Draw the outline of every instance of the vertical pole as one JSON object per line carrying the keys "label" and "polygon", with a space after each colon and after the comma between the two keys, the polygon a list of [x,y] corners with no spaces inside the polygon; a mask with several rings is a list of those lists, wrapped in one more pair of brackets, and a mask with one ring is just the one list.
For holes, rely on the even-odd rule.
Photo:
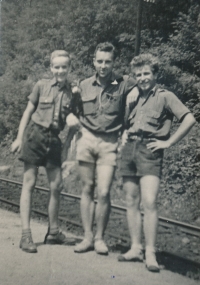
{"label": "vertical pole", "polygon": [[138,0],[138,4],[137,17],[136,32],[135,49],[134,56],[137,56],[139,54],[140,46],[141,29],[142,21],[142,16],[143,4],[143,0]]}

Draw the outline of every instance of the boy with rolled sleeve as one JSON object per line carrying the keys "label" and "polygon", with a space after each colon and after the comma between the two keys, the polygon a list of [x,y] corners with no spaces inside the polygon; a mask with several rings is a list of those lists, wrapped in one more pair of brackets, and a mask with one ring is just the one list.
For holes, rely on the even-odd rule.
{"label": "boy with rolled sleeve", "polygon": [[59,231],[58,221],[59,201],[60,192],[62,187],[61,166],[61,142],[58,136],[61,130],[64,128],[66,121],[72,114],[77,115],[78,107],[77,108],[78,96],[71,93],[71,87],[67,80],[67,76],[70,69],[71,60],[69,54],[63,50],[56,50],[51,55],[51,71],[53,74],[53,80],[39,80],[34,87],[32,92],[29,97],[29,101],[20,123],[17,139],[13,143],[11,148],[12,152],[19,151],[21,156],[18,158],[24,162],[24,174],[22,191],[20,201],[20,210],[22,226],[22,237],[20,243],[20,248],[24,251],[31,253],[37,253],[36,245],[33,243],[30,226],[30,220],[32,199],[32,195],[35,185],[39,166],[45,166],[50,187],[50,195],[48,208],[49,222],[49,228],[44,241],[45,244],[62,244],[73,245],[76,240],[65,237],[63,233]]}
{"label": "boy with rolled sleeve", "polygon": [[[150,54],[142,54],[132,59],[131,67],[140,91],[138,98],[135,104],[129,105],[126,114],[126,121],[127,131],[124,132],[123,139],[123,146],[121,155],[122,159],[121,164],[121,173],[123,177],[124,189],[126,193],[127,215],[128,224],[132,242],[131,249],[126,253],[118,257],[118,261],[142,261],[143,257],[141,241],[141,233],[142,223],[140,211],[140,202],[142,202],[144,210],[144,226],[146,266],[149,271],[159,272],[159,266],[156,260],[155,251],[157,228],[157,220],[158,222],[156,201],[159,189],[163,157],[163,150],[170,147],[181,140],[190,130],[195,123],[195,119],[188,109],[173,93],[158,87],[156,83],[159,66],[159,62],[157,58]],[[170,136],[170,130],[174,115],[180,121],[180,125],[176,132]]]}

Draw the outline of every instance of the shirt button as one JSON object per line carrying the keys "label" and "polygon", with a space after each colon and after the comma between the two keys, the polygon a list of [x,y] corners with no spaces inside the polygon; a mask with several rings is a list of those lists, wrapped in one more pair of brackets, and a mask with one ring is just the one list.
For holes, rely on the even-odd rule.
{"label": "shirt button", "polygon": [[44,101],[47,102],[47,99]]}
{"label": "shirt button", "polygon": [[69,106],[70,105],[66,105],[68,109]]}
{"label": "shirt button", "polygon": [[58,115],[57,111],[55,114],[56,115]]}

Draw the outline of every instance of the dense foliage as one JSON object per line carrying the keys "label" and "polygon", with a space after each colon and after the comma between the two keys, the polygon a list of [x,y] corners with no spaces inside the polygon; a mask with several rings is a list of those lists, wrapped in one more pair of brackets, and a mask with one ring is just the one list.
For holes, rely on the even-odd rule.
{"label": "dense foliage", "polygon": [[[49,54],[56,49],[66,49],[72,54],[73,60],[72,75],[81,78],[87,77],[93,73],[92,59],[95,46],[101,41],[111,41],[118,48],[118,58],[116,62],[115,69],[122,74],[129,73],[129,63],[133,56],[134,52],[137,8],[138,0],[25,0],[1,0],[1,21],[0,102],[0,141],[4,139],[2,151],[14,138],[16,134],[20,118],[27,103],[27,98],[35,82],[42,77],[49,77]],[[151,52],[160,57],[162,66],[159,78],[160,84],[175,92],[182,101],[188,105],[198,121],[200,120],[200,7],[199,0],[157,0],[155,4],[143,1],[143,18],[141,38],[141,52]],[[186,220],[197,220],[199,213],[198,207],[199,195],[198,189],[200,177],[199,173],[200,145],[198,140],[199,132],[197,124],[189,137],[173,148],[166,151],[160,197],[161,204],[169,214],[174,212],[178,213],[178,218]],[[118,175],[114,181],[115,197],[122,186]],[[188,209],[182,218],[182,211],[178,212],[177,207]],[[70,182],[68,184],[73,190],[79,187]],[[119,191],[119,201],[121,196],[121,191]],[[195,210],[189,213],[190,208]]]}
{"label": "dense foliage", "polygon": [[[49,54],[55,49],[65,49],[72,53],[74,59],[72,72],[81,78],[89,76],[93,72],[92,63],[93,52],[97,43],[104,41],[111,41],[117,46],[119,55],[116,65],[117,71],[123,73],[129,72],[129,63],[134,53],[137,5],[138,0],[101,0],[42,0],[2,0],[1,5],[1,40],[0,87],[1,91],[0,98],[1,105],[0,118],[0,135],[2,140],[4,134],[11,132],[15,135],[19,121],[27,100],[27,96],[30,92],[33,85],[39,78],[49,76]],[[160,56],[163,66],[160,76],[160,83],[175,91],[178,96],[185,102],[187,102],[199,120],[200,72],[200,6],[197,0],[157,0],[156,4],[144,2],[141,47],[141,52],[148,51]]]}

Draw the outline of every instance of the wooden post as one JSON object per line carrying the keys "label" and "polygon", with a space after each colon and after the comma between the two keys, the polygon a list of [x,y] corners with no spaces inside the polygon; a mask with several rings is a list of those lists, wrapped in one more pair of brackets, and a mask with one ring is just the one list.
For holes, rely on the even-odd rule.
{"label": "wooden post", "polygon": [[143,4],[143,0],[138,0],[138,5],[137,16],[136,31],[135,48],[134,56],[137,56],[139,54],[140,48],[140,44],[141,32],[142,18]]}

